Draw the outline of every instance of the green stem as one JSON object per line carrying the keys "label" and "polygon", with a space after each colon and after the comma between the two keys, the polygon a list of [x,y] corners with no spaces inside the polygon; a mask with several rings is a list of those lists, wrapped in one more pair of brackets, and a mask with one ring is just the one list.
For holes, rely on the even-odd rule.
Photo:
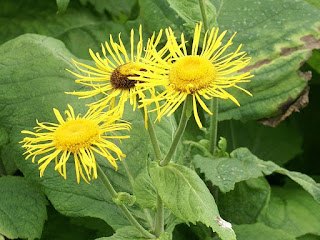
{"label": "green stem", "polygon": [[156,208],[155,225],[155,234],[158,238],[164,231],[164,205],[159,195],[157,193],[156,204]]}
{"label": "green stem", "polygon": [[209,151],[214,157],[216,146],[217,138],[218,120],[218,98],[213,98],[211,101],[210,110],[212,113],[212,115],[210,115],[210,120],[209,137]]}
{"label": "green stem", "polygon": [[[217,138],[218,118],[218,98],[214,98],[211,100],[210,109],[213,114],[210,117],[209,137],[209,150],[212,155],[214,155],[216,146]],[[206,11],[205,8],[205,0],[199,0],[199,3],[203,21],[204,25],[204,29],[206,33],[209,29],[209,28]]]}
{"label": "green stem", "polygon": [[[156,135],[154,129],[152,121],[151,122],[149,115],[147,121],[148,127],[148,131],[150,138],[155,154],[157,160],[161,160],[162,158],[161,152],[160,149]],[[143,108],[141,108],[141,112],[143,116],[143,118],[145,113]]]}
{"label": "green stem", "polygon": [[132,187],[133,187],[134,181],[133,177],[130,171],[125,158],[124,157],[121,161],[124,167],[127,174]]}
{"label": "green stem", "polygon": [[175,135],[170,148],[167,154],[163,160],[161,161],[159,165],[162,166],[166,166],[170,161],[172,157],[183,134],[186,127],[187,123],[189,119],[189,116],[187,116],[187,111],[188,107],[192,100],[192,96],[190,95],[189,94],[184,102],[184,103],[182,112],[179,125],[175,133]]}
{"label": "green stem", "polygon": [[[155,223],[154,230],[155,234],[157,237],[161,235],[164,231],[164,206],[162,201],[160,197],[157,192],[156,202],[156,206]],[[153,148],[155,153],[156,159],[160,161],[162,157],[158,143],[158,142],[154,129],[152,121],[151,121],[149,115],[147,121],[148,127],[148,131]],[[144,113],[144,109],[141,109],[142,116],[144,117],[145,111]]]}
{"label": "green stem", "polygon": [[[155,239],[156,237],[152,234],[143,228],[139,223],[133,216],[129,211],[125,205],[118,205],[119,207],[130,222],[133,226],[134,226],[147,238]],[[108,191],[112,198],[117,198],[117,193],[113,187],[109,180],[98,164],[97,166],[97,170],[99,177]]]}
{"label": "green stem", "polygon": [[[132,187],[133,188],[134,183],[134,179],[130,171],[126,161],[124,157],[121,162],[122,162],[124,167],[127,174]],[[153,222],[150,214],[148,210],[146,209],[144,209],[144,214],[145,212],[146,219],[151,230],[153,227]]]}
{"label": "green stem", "polygon": [[205,7],[205,0],[199,0],[199,3],[202,16],[204,27],[205,32],[209,29],[207,17]]}

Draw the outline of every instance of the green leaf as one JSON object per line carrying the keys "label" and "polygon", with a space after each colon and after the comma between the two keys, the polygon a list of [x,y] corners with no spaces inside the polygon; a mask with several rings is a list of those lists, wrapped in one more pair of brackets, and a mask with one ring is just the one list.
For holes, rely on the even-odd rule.
{"label": "green leaf", "polygon": [[5,145],[8,141],[9,137],[6,131],[3,127],[0,127],[0,146]]}
{"label": "green leaf", "polygon": [[261,211],[269,202],[271,191],[271,189],[267,181],[262,177],[258,178],[252,179],[237,183],[234,190],[224,194],[223,193],[219,194],[219,198],[218,207],[221,215],[226,219],[231,222],[235,224],[250,224],[256,222],[257,218]]}
{"label": "green leaf", "polygon": [[307,193],[300,189],[296,188],[284,188],[276,187],[272,189],[272,193],[270,201],[268,207],[264,209],[260,215],[258,220],[271,227],[275,229],[280,229],[297,237],[310,233],[320,235],[320,204],[314,201]]}
{"label": "green leaf", "polygon": [[[252,72],[255,76],[250,83],[242,84],[241,87],[243,87],[252,93],[253,97],[250,96],[236,89],[232,89],[227,91],[234,96],[239,102],[241,106],[239,107],[230,101],[226,100],[219,101],[219,120],[235,119],[244,121],[261,119],[262,118],[275,117],[276,121],[285,115],[288,110],[291,115],[290,106],[296,102],[302,104],[301,100],[297,100],[303,92],[307,85],[307,80],[300,76],[297,72],[302,62],[306,61],[310,55],[310,50],[303,50],[292,53],[288,56],[284,56],[280,58],[275,59],[268,64],[263,65],[257,69],[252,70]],[[278,125],[271,122],[270,121],[269,125]],[[268,124],[268,120],[264,122]]]}
{"label": "green leaf", "polygon": [[104,237],[96,239],[97,240],[146,240],[146,238],[135,228],[131,226],[127,226],[129,227],[120,228],[122,229],[117,230],[115,234],[109,237]]}
{"label": "green leaf", "polygon": [[150,176],[158,192],[158,193],[165,205],[173,214],[186,223],[190,222],[194,224],[197,222],[201,222],[209,226],[218,233],[221,238],[231,240],[236,238],[232,228],[224,220],[220,218],[217,207],[213,198],[206,186],[201,179],[195,172],[188,168],[177,164],[172,164],[162,167],[155,163],[150,165]]}
{"label": "green leaf", "polygon": [[58,8],[58,13],[60,14],[65,12],[69,4],[70,0],[56,0],[56,1]]}
{"label": "green leaf", "polygon": [[6,176],[8,177],[1,177],[0,180],[0,233],[10,239],[22,238],[33,239],[41,237],[42,230],[44,223],[47,218],[47,214],[46,209],[47,201],[44,195],[38,187],[28,181],[24,178],[20,177]]}
{"label": "green leaf", "polygon": [[286,232],[279,229],[275,229],[268,226],[262,223],[258,222],[259,223],[250,224],[238,225],[234,225],[234,228],[236,232],[238,240],[271,240],[269,239],[276,240],[295,240],[296,238],[292,235]]}
{"label": "green leaf", "polygon": [[[226,29],[239,32],[235,38],[234,44],[235,48],[240,42],[244,45],[243,49],[247,51],[248,55],[252,57],[251,66],[252,72],[255,76],[250,83],[241,85],[247,89],[253,94],[252,98],[239,91],[229,91],[239,100],[241,107],[239,108],[229,101],[220,101],[221,113],[219,117],[221,120],[234,118],[243,120],[256,119],[275,116],[283,113],[295,101],[306,85],[305,80],[296,73],[300,67],[301,63],[308,59],[313,48],[309,43],[319,39],[320,13],[317,9],[302,1],[281,0],[277,1],[267,0],[268,1],[245,0],[243,1],[231,0],[223,2],[219,9],[218,24],[221,29]],[[302,50],[305,48],[311,50]]]}
{"label": "green leaf", "polygon": [[319,235],[307,234],[305,235],[304,235],[295,239],[299,240],[319,240],[320,238],[320,236]]}
{"label": "green leaf", "polygon": [[[183,24],[187,27],[191,34],[193,34],[195,24],[202,20],[202,15],[200,9],[199,2],[198,0],[176,1],[172,0],[168,0],[168,4],[169,3],[171,8],[175,10],[180,17],[187,23]],[[213,27],[217,25],[217,16],[216,7],[208,0],[204,0],[206,12],[209,27]]]}
{"label": "green leaf", "polygon": [[314,6],[318,8],[319,9],[320,9],[320,5],[319,1],[315,0],[305,0],[305,1]]}
{"label": "green leaf", "polygon": [[[286,114],[290,106],[295,103],[307,85],[306,80],[297,73],[302,63],[310,57],[311,50],[316,48],[320,35],[318,27],[320,26],[320,11],[301,0],[296,1],[288,0],[281,0],[277,1],[269,0],[264,1],[250,0],[239,1],[235,0],[227,1],[206,1],[207,6],[214,3],[214,7],[207,7],[207,11],[212,11],[212,15],[208,14],[211,23],[215,21],[221,30],[228,30],[227,38],[231,36],[234,32],[238,32],[230,49],[234,49],[243,43],[243,48],[252,59],[251,66],[247,67],[246,71],[250,70],[255,76],[250,83],[238,84],[253,93],[253,98],[235,88],[227,90],[242,104],[240,108],[230,100],[219,101],[219,120],[233,119],[247,121],[278,116],[280,120],[282,115],[291,115],[290,111]],[[202,20],[199,8],[196,7],[196,1],[188,0],[180,4],[175,1],[169,1],[172,8],[189,25]],[[180,28],[173,29],[177,31],[176,37],[179,37]]]}
{"label": "green leaf", "polygon": [[68,11],[63,14],[56,14],[56,8],[55,1],[29,0],[2,0],[1,3],[0,15],[5,17],[0,19],[0,44],[26,33],[34,33],[56,38],[64,42],[69,50],[75,55],[80,58],[91,59],[89,52],[89,48],[96,52],[101,52],[101,44],[108,40],[111,33],[116,38],[121,31],[121,37],[125,45],[130,44],[130,33],[131,27],[138,31],[139,22],[133,21],[128,21],[125,25],[116,23],[110,20],[104,15],[98,15],[95,11],[91,11],[87,8],[79,6],[75,1],[71,1],[68,7]]}
{"label": "green leaf", "polygon": [[255,121],[251,121],[244,123],[239,121],[231,120],[229,121],[223,121],[219,123],[218,136],[224,136],[228,141],[228,151],[230,152],[235,149],[241,147],[247,147],[254,154],[260,157],[261,159],[270,160],[281,166],[289,161],[302,152],[302,145],[303,139],[301,135],[301,131],[299,131],[296,125],[292,122],[287,121],[283,122],[275,128],[265,126]]}
{"label": "green leaf", "polygon": [[170,26],[176,31],[181,33],[183,30],[183,26],[184,22],[175,12],[175,11],[170,8],[168,2],[165,0],[159,0],[155,1],[151,0],[139,0],[140,8],[140,18],[141,18],[146,30],[149,32],[158,31],[162,29],[166,28]]}
{"label": "green leaf", "polygon": [[131,11],[133,7],[136,2],[136,0],[107,0],[109,1],[101,0],[80,0],[81,4],[85,5],[88,3],[92,4],[95,7],[96,11],[102,14],[106,11],[118,18],[122,15],[128,16],[123,20],[126,20],[130,15]]}
{"label": "green leaf", "polygon": [[[75,70],[71,61],[72,56],[61,42],[44,36],[27,34],[6,43],[0,46],[0,72],[1,70],[0,83],[2,86],[0,89],[0,102],[1,106],[0,117],[0,124],[7,131],[9,138],[9,143],[3,146],[1,153],[1,157],[7,173],[10,174],[16,171],[14,160],[18,162],[23,159],[21,155],[22,151],[21,145],[18,142],[24,139],[20,131],[24,129],[30,129],[35,126],[35,118],[43,122],[51,119],[55,119],[52,109],[54,107],[64,111],[69,103],[76,109],[83,104],[88,103],[87,101],[78,102],[76,97],[64,94],[65,91],[73,89],[79,89],[79,85],[74,83],[73,79],[65,69]],[[82,105],[81,109],[85,109]]]}
{"label": "green leaf", "polygon": [[156,206],[156,191],[152,183],[152,181],[147,171],[144,171],[139,174],[135,180],[133,187],[133,192],[137,199],[136,200],[139,205],[141,208],[145,208],[154,209]]}
{"label": "green leaf", "polygon": [[287,176],[300,185],[308,192],[312,195],[315,200],[320,203],[320,184],[315,182],[312,178],[304,174],[297,172],[287,170],[270,161],[265,161],[261,160],[250,152],[247,148],[238,148],[230,154],[231,158],[221,158],[213,159],[207,158],[197,155],[194,158],[195,167],[205,174],[206,179],[212,182],[212,184],[218,186],[222,192],[227,192],[235,188],[234,187],[235,183],[246,180],[272,174],[274,172],[276,172]]}

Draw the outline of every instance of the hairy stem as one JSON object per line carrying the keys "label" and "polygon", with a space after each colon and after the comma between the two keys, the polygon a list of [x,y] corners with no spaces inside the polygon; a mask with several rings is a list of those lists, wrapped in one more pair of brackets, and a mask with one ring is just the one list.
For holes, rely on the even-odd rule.
{"label": "hairy stem", "polygon": [[[160,149],[156,135],[154,129],[152,121],[151,122],[149,115],[147,120],[148,128],[147,128],[150,138],[153,148],[155,155],[157,160],[161,160],[162,158]],[[144,118],[145,111],[142,107],[141,109],[141,112]]]}
{"label": "hairy stem", "polygon": [[205,0],[199,0],[199,3],[202,17],[205,31],[207,31],[209,28],[207,17],[205,7]]}
{"label": "hairy stem", "polygon": [[218,98],[213,98],[211,101],[210,110],[212,113],[212,114],[210,117],[209,138],[209,151],[214,157],[216,146],[217,138],[218,120]]}
{"label": "hairy stem", "polygon": [[[118,205],[120,209],[121,209],[123,213],[133,226],[134,226],[147,238],[155,239],[157,237],[155,236],[143,228],[140,224],[133,216],[130,212],[125,205],[121,204],[123,205]],[[110,182],[108,178],[100,167],[101,166],[97,165],[97,170],[99,177],[108,191],[112,198],[117,198],[117,193]]]}
{"label": "hairy stem", "polygon": [[[161,235],[164,231],[164,206],[162,201],[160,197],[157,192],[156,205],[155,223],[154,230],[155,234],[157,237]],[[154,129],[152,121],[151,121],[149,115],[147,121],[148,127],[148,131],[153,148],[156,158],[158,161],[162,160],[162,156],[160,150],[157,138]],[[144,118],[145,111],[144,113],[144,109],[140,109],[143,116]]]}
{"label": "hairy stem", "polygon": [[157,193],[156,204],[156,208],[155,225],[155,234],[158,238],[164,231],[164,205],[159,195]]}
{"label": "hairy stem", "polygon": [[180,122],[177,129],[175,133],[175,135],[170,148],[167,154],[163,160],[161,161],[159,165],[162,166],[166,166],[170,161],[172,157],[176,150],[178,144],[183,134],[187,124],[189,118],[186,113],[187,113],[187,109],[190,104],[192,100],[192,96],[190,95],[189,94],[184,102],[183,108],[180,120]]}
{"label": "hairy stem", "polygon": [[[217,138],[218,118],[218,98],[214,98],[211,100],[210,109],[211,113],[212,111],[212,115],[210,117],[209,138],[209,150],[212,155],[214,155],[216,146]],[[206,33],[209,29],[209,25],[208,23],[207,16],[205,6],[205,0],[199,0],[199,3],[205,31]]]}

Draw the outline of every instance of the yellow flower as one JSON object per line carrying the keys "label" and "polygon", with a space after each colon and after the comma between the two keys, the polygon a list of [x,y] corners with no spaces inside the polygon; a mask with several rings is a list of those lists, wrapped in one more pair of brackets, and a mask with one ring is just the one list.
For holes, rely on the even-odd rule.
{"label": "yellow flower", "polygon": [[[51,161],[55,158],[55,168],[66,180],[66,164],[72,154],[74,159],[77,181],[80,182],[80,176],[86,181],[97,178],[97,172],[96,161],[94,152],[104,157],[117,169],[116,160],[121,160],[121,157],[125,157],[121,150],[110,140],[115,139],[121,139],[130,137],[128,136],[115,136],[115,131],[122,130],[129,130],[130,126],[128,122],[116,123],[114,122],[119,119],[109,113],[94,112],[89,110],[82,118],[79,113],[76,117],[72,107],[68,105],[69,110],[64,111],[67,116],[66,120],[63,119],[60,113],[57,109],[53,109],[55,116],[59,123],[39,123],[37,119],[38,126],[34,128],[35,132],[24,130],[21,133],[31,135],[34,137],[26,137],[19,143],[25,143],[22,147],[26,149],[27,159],[31,157],[34,163],[37,156],[42,155],[38,161],[40,173],[40,177],[42,177],[46,168]],[[112,151],[118,157],[116,158],[108,151]],[[85,172],[84,175],[83,168]]]}
{"label": "yellow flower", "polygon": [[194,116],[197,123],[200,128],[202,127],[197,111],[197,102],[207,113],[212,114],[201,97],[208,100],[215,97],[223,99],[230,99],[239,106],[239,102],[230,94],[224,89],[228,88],[235,87],[250,95],[251,93],[237,85],[237,83],[246,82],[253,76],[249,72],[243,73],[237,72],[249,64],[251,58],[247,57],[245,52],[241,51],[241,45],[237,48],[235,52],[224,54],[228,47],[232,45],[232,40],[235,34],[223,45],[222,40],[226,33],[226,30],[219,35],[219,28],[213,28],[205,33],[201,52],[198,53],[202,23],[196,25],[193,40],[191,54],[187,54],[186,44],[183,33],[181,36],[181,44],[178,43],[171,28],[166,29],[166,33],[168,41],[165,47],[158,53],[155,48],[151,49],[154,60],[144,60],[143,68],[146,70],[139,75],[129,78],[138,81],[137,86],[145,88],[153,88],[157,86],[164,86],[165,90],[157,96],[149,99],[141,99],[142,107],[161,100],[166,100],[161,107],[157,107],[158,112],[158,116],[156,120],[160,120],[165,114],[171,115],[185,100],[188,95],[192,95]]}
{"label": "yellow flower", "polygon": [[[114,41],[111,34],[110,37],[110,43],[105,42],[105,47],[102,43],[102,49],[103,57],[101,57],[99,53],[94,54],[92,50],[88,49],[90,54],[95,63],[95,67],[90,66],[73,60],[76,67],[82,74],[75,73],[67,69],[70,72],[78,78],[76,82],[92,88],[91,90],[80,92],[68,92],[68,94],[78,95],[81,98],[88,98],[102,93],[106,96],[97,101],[90,104],[90,108],[96,109],[103,109],[109,105],[109,109],[119,113],[121,118],[124,111],[124,104],[129,99],[134,111],[136,108],[137,102],[137,98],[143,99],[145,96],[141,88],[138,92],[136,86],[136,81],[127,79],[128,77],[137,75],[140,71],[144,71],[140,63],[143,58],[150,59],[151,56],[148,50],[143,56],[143,50],[142,29],[140,25],[139,32],[139,40],[136,47],[136,51],[135,53],[134,32],[132,29],[130,40],[131,46],[130,55],[126,50],[119,34],[119,44]],[[155,46],[159,43],[161,36],[161,31],[156,39],[155,34],[148,40],[147,49]],[[149,90],[152,97],[155,93],[155,89],[149,88]]]}

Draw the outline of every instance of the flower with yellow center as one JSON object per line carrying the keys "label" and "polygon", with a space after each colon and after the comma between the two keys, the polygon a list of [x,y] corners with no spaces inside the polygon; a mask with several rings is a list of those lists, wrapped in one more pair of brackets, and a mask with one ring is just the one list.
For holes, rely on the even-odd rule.
{"label": "flower with yellow center", "polygon": [[[103,57],[101,57],[99,53],[94,54],[90,48],[89,52],[96,65],[95,67],[90,66],[73,60],[76,67],[81,73],[80,74],[67,70],[78,78],[76,82],[92,88],[91,90],[80,92],[68,92],[68,94],[78,95],[81,98],[87,98],[102,94],[106,95],[101,99],[88,105],[95,110],[103,109],[109,105],[109,110],[112,110],[120,114],[121,118],[124,111],[124,104],[129,99],[134,111],[136,108],[137,102],[137,98],[142,99],[145,97],[142,89],[137,90],[136,85],[137,81],[128,79],[132,76],[136,76],[139,72],[144,70],[140,63],[143,58],[150,59],[150,51],[146,51],[143,57],[143,50],[142,29],[140,25],[139,32],[139,41],[137,44],[135,53],[134,35],[134,31],[131,30],[130,42],[131,44],[130,55],[127,51],[119,35],[119,44],[113,41],[112,35],[110,35],[110,43],[105,42],[105,47],[102,43],[102,49]],[[147,49],[157,46],[161,37],[161,31],[156,39],[155,34],[148,40]],[[148,88],[148,89],[152,97],[155,93],[154,88]]]}
{"label": "flower with yellow center", "polygon": [[[157,102],[161,100],[166,100],[161,107],[157,107],[158,113],[157,121],[167,114],[170,115],[184,102],[188,95],[192,95],[194,116],[197,123],[200,128],[203,126],[197,112],[197,102],[207,113],[212,114],[201,97],[208,100],[213,98],[230,99],[239,106],[239,102],[229,93],[225,89],[233,87],[238,88],[251,96],[251,93],[236,84],[249,81],[252,76],[249,72],[243,73],[238,72],[248,65],[251,58],[247,57],[245,52],[241,51],[241,45],[233,52],[224,54],[228,47],[232,45],[232,40],[235,34],[223,45],[222,40],[226,33],[226,31],[219,35],[219,29],[213,28],[205,33],[201,51],[198,54],[202,23],[196,25],[192,46],[191,54],[187,54],[186,44],[183,33],[181,36],[181,44],[178,43],[171,28],[166,29],[166,33],[168,40],[166,46],[162,49],[160,55],[155,48],[151,49],[153,57],[156,61],[145,60],[143,67],[146,70],[138,76],[129,77],[132,79],[138,81],[137,85],[146,88],[153,88],[157,86],[164,86],[165,90],[157,96],[149,99],[141,99],[143,107],[153,102]],[[166,50],[170,54],[164,54]]]}
{"label": "flower with yellow center", "polygon": [[[21,133],[31,135],[34,137],[26,137],[20,142],[25,144],[22,147],[26,149],[27,159],[32,157],[32,162],[35,162],[36,157],[41,156],[38,160],[40,175],[42,177],[46,168],[51,161],[55,158],[55,168],[66,180],[66,164],[72,154],[73,155],[75,166],[77,181],[79,184],[81,176],[86,181],[97,178],[97,169],[95,155],[96,153],[104,157],[117,169],[116,161],[126,156],[122,152],[111,140],[118,139],[129,138],[129,136],[115,136],[115,131],[122,130],[130,130],[130,124],[124,122],[118,123],[114,122],[119,119],[114,114],[89,111],[82,117],[79,115],[76,116],[72,107],[68,105],[69,110],[64,111],[67,116],[65,121],[57,109],[53,109],[55,116],[59,123],[40,123],[37,121],[38,126],[34,128],[35,132],[25,130]],[[110,151],[114,152],[111,155]]]}

